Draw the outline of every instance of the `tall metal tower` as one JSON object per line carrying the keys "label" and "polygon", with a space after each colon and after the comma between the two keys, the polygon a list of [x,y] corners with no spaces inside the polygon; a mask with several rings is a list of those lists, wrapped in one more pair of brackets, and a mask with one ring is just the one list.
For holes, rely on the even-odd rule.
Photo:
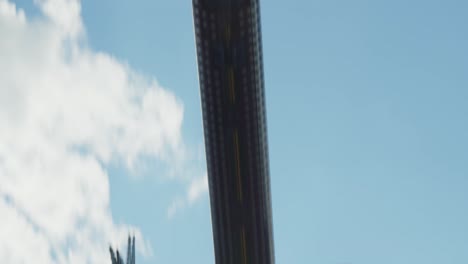
{"label": "tall metal tower", "polygon": [[243,263],[266,264],[274,263],[274,251],[268,153],[261,37],[259,0],[193,0],[193,6],[199,76],[203,118],[213,230],[216,264],[230,263],[235,264]]}

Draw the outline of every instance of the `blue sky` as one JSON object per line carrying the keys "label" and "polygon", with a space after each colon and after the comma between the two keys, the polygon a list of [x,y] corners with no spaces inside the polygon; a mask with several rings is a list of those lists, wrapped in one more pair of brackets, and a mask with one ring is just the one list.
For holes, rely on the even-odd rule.
{"label": "blue sky", "polygon": [[[468,263],[468,48],[468,2],[452,0],[337,1],[333,0],[306,1],[300,0],[284,1],[261,1],[265,73],[276,259],[277,263],[364,264],[411,264]],[[194,156],[184,172],[187,177],[197,177],[205,171],[204,159],[199,154],[203,146],[201,114],[196,67],[194,35],[190,1],[161,1],[83,0],[81,13],[86,33],[86,42],[90,49],[110,54],[141,74],[155,78],[161,86],[173,93],[183,105],[182,137],[187,147]],[[168,217],[167,210],[177,197],[184,196],[188,185],[184,177],[174,179],[167,175],[167,169],[152,158],[142,161],[143,170],[132,172],[117,162],[104,166],[109,175],[111,211],[114,221],[136,226],[151,245],[153,255],[148,257],[137,256],[137,263],[214,263],[208,194],[203,194],[197,202],[179,209],[174,216]],[[26,10],[27,16],[42,16],[31,0],[12,1]]]}

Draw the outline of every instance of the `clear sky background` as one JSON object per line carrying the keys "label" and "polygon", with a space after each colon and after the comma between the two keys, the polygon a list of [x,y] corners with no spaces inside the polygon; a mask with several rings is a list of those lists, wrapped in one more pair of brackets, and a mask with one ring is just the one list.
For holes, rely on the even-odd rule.
{"label": "clear sky background", "polygon": [[[264,56],[276,263],[359,264],[468,264],[468,2],[460,0],[404,0],[382,1],[293,0],[287,1],[261,1]],[[114,222],[128,224],[139,229],[153,252],[144,258],[139,251],[136,263],[214,263],[209,201],[202,177],[205,172],[201,111],[196,63],[191,0],[161,0],[82,0],[81,15],[86,37],[82,41],[88,50],[109,54],[141,75],[156,79],[159,85],[174,95],[183,107],[182,140],[189,156],[182,164],[161,162],[161,158],[145,157],[131,170],[120,162],[102,162],[110,185],[110,211]],[[24,9],[27,17],[43,17],[43,13],[30,0],[14,0],[17,6]],[[4,200],[11,204],[15,194],[0,189]],[[183,169],[171,173],[179,164]]]}

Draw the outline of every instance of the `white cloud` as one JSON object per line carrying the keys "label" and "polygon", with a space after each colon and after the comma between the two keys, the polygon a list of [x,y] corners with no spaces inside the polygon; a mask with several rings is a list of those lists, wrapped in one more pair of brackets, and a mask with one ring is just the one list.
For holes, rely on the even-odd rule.
{"label": "white cloud", "polygon": [[[141,156],[150,156],[169,163],[184,157],[184,149],[180,134],[184,108],[174,95],[157,84],[134,72],[126,65],[106,54],[96,52],[83,45],[85,31],[80,14],[80,2],[76,0],[36,0],[45,17],[30,20],[8,0],[0,0],[0,220],[0,263],[105,263],[109,261],[107,246],[109,242],[124,243],[129,232],[134,233],[137,239],[137,249],[143,254],[150,254],[151,249],[137,228],[114,222],[110,210],[109,176],[105,167],[112,161],[122,161],[130,170]],[[205,187],[199,181],[190,193],[189,199],[197,200]]]}
{"label": "white cloud", "polygon": [[190,206],[199,201],[200,201],[203,196],[208,193],[208,180],[206,172],[203,176],[196,178],[191,179],[187,189],[185,197],[177,197],[172,203],[169,207],[167,211],[167,217],[170,219],[174,217],[177,213],[186,207]]}
{"label": "white cloud", "polygon": [[174,217],[176,213],[186,207],[186,202],[183,198],[179,197],[175,198],[177,199],[174,199],[168,208],[167,213],[167,217],[170,219]]}
{"label": "white cloud", "polygon": [[75,37],[82,33],[83,28],[83,24],[81,18],[81,6],[79,0],[34,0],[38,5],[41,9],[44,14],[57,26],[58,26],[62,33],[67,34],[72,37]]}
{"label": "white cloud", "polygon": [[187,199],[190,205],[191,204],[192,204],[201,198],[203,194],[204,194],[208,192],[208,181],[206,173],[204,176],[193,180],[190,185],[187,194]]}

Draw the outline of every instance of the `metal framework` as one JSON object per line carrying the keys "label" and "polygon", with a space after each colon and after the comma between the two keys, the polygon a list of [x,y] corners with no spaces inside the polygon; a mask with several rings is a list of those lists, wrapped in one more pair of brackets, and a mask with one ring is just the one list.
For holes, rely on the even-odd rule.
{"label": "metal framework", "polygon": [[237,264],[242,263],[269,264],[274,263],[274,251],[267,137],[260,20],[259,0],[193,0],[193,6],[201,98],[208,173],[216,264]]}

